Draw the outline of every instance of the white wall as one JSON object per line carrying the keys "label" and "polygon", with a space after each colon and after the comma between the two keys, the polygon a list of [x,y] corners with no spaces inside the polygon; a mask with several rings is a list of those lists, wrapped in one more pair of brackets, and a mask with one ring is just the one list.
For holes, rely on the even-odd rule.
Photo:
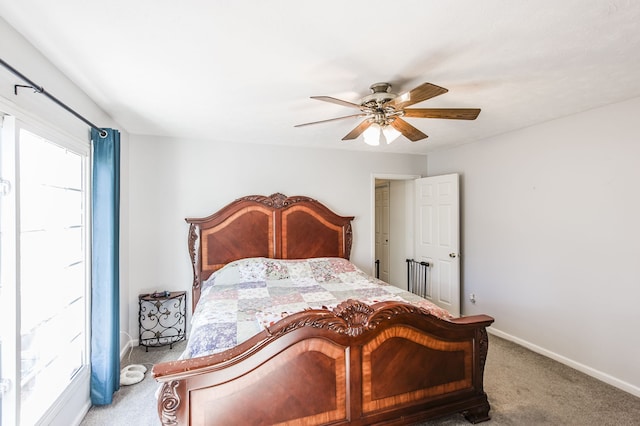
{"label": "white wall", "polygon": [[[105,127],[114,127],[114,122],[83,92],[72,82],[68,79],[5,21],[0,16],[0,50],[2,59],[51,94],[96,124]],[[84,140],[88,140],[89,132],[88,126],[41,94],[36,93],[27,87],[19,89],[17,97],[14,93],[14,84],[27,84],[0,65],[0,97],[20,111],[36,116],[54,126]]]}
{"label": "white wall", "polygon": [[[486,313],[495,317],[494,332],[575,367],[634,394],[640,396],[640,308],[640,275],[638,268],[640,247],[640,97],[625,102],[586,112],[428,156],[429,175],[461,173],[463,305],[464,314]],[[476,293],[476,305],[468,301],[468,293]]]}
{"label": "white wall", "polygon": [[130,333],[137,338],[137,295],[157,290],[190,290],[192,274],[187,248],[187,225],[183,218],[207,216],[239,197],[254,194],[269,195],[278,191],[288,196],[305,195],[317,199],[340,215],[354,216],[352,261],[367,272],[372,272],[372,196],[373,174],[426,174],[426,160],[425,156],[371,153],[249,144],[222,144],[211,141],[177,139],[132,135],[130,141],[130,216],[131,226],[129,230],[130,274]]}

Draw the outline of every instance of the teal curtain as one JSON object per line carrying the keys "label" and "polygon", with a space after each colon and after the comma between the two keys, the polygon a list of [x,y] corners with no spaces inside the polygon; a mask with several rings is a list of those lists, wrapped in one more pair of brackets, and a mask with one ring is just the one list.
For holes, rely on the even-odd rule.
{"label": "teal curtain", "polygon": [[120,181],[120,132],[112,129],[102,129],[106,136],[101,136],[99,130],[93,129],[91,135],[93,151],[92,172],[92,219],[91,328],[91,400],[94,405],[106,405],[112,402],[113,393],[118,390],[120,384],[119,300],[119,203]]}

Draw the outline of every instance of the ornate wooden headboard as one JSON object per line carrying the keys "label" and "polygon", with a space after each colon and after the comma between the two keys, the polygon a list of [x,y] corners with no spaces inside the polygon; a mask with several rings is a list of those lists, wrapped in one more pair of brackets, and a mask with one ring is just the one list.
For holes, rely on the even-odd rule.
{"label": "ornate wooden headboard", "polygon": [[199,299],[201,284],[215,271],[235,260],[252,257],[263,257],[285,259],[302,259],[318,257],[340,257],[349,259],[352,241],[351,217],[339,216],[322,204],[311,198],[303,196],[287,197],[279,192],[270,196],[252,195],[235,200],[217,212],[205,218],[186,218],[186,222],[190,224],[188,241],[189,251],[193,269],[192,308],[196,306]]}

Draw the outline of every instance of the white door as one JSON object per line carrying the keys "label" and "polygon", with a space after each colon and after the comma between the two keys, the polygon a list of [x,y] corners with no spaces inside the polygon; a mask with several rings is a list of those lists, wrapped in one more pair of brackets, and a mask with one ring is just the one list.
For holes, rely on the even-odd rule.
{"label": "white door", "polygon": [[415,202],[416,210],[415,260],[428,262],[430,266],[428,270],[427,299],[444,308],[454,316],[460,317],[460,294],[459,205],[459,178],[458,173],[417,179],[415,182],[416,194]]}
{"label": "white door", "polygon": [[390,210],[390,200],[389,181],[381,185],[376,185],[375,192],[375,242],[376,240],[375,253],[376,259],[378,263],[379,278],[388,283],[389,281],[389,267],[390,259],[389,242],[390,220],[389,216]]}
{"label": "white door", "polygon": [[0,124],[0,175],[2,186],[0,201],[0,425],[72,424],[77,415],[89,405],[88,325],[89,245],[89,172],[89,145],[79,145],[66,136],[40,129],[45,137],[26,129],[29,125],[6,115]]}

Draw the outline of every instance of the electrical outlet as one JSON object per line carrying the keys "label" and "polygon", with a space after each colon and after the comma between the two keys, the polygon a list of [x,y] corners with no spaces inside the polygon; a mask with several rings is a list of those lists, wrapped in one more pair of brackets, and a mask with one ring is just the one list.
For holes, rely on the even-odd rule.
{"label": "electrical outlet", "polygon": [[469,296],[469,301],[470,299],[471,303],[475,304],[476,302],[476,297],[474,293],[471,293]]}

